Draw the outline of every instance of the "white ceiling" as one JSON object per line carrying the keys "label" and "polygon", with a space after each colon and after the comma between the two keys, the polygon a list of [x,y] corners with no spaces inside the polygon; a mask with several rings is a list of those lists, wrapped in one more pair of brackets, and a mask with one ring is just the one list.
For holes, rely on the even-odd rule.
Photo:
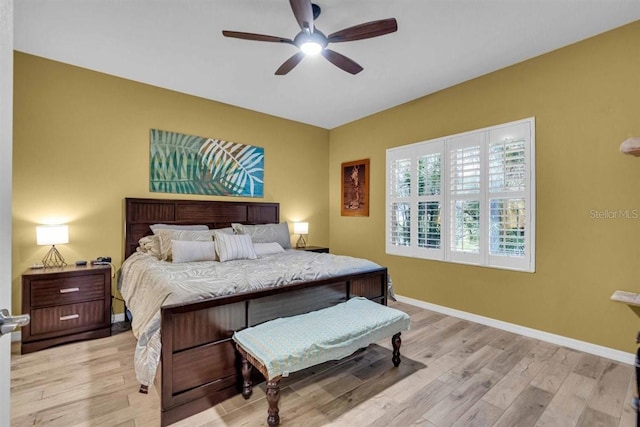
{"label": "white ceiling", "polygon": [[338,69],[321,56],[306,58],[286,76],[274,76],[275,70],[296,51],[291,45],[225,38],[220,34],[223,29],[293,38],[299,30],[287,0],[16,0],[15,5],[15,49],[24,52],[145,83],[329,129],[575,42],[636,20],[640,20],[640,0],[317,0],[323,12],[314,24],[326,34],[367,21],[396,17],[399,32],[367,40],[330,44],[332,49],[350,57],[365,68],[355,76]]}

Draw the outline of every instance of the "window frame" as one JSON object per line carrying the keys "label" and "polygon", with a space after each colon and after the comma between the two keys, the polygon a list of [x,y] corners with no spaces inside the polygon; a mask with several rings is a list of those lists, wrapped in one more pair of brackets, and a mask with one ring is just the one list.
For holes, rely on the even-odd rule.
{"label": "window frame", "polygon": [[[392,148],[386,150],[386,206],[385,245],[387,254],[535,273],[535,117],[524,119],[457,134]],[[479,201],[479,226],[476,230],[478,242],[478,252],[455,250],[453,242],[454,201]],[[440,202],[439,226],[440,230],[440,247],[420,247],[418,242],[419,224],[418,218],[420,202]],[[490,151],[502,145],[504,150],[509,145],[518,145],[522,139],[524,147],[518,149],[524,153],[522,163],[509,162],[503,155],[501,166],[506,176],[509,168],[515,164],[520,185],[510,188],[506,182],[497,190],[489,170],[494,171],[496,158],[500,157],[499,151]],[[419,195],[419,158],[440,154],[440,195]],[[497,235],[491,231],[493,217],[495,226],[496,203],[517,204],[516,216],[518,220],[524,218],[524,228],[504,229]],[[391,232],[398,231],[393,222],[393,203],[409,203],[409,243],[405,245],[394,244]],[[457,180],[452,179],[452,153],[461,148],[473,153],[477,146],[479,153],[479,183],[475,192],[476,173],[473,165],[456,169],[458,173]],[[400,180],[395,164],[410,161],[410,173],[402,175],[403,194],[399,196],[397,190]],[[463,181],[465,185],[456,187],[470,190],[456,191],[452,188],[452,182],[458,183]],[[522,230],[522,234],[513,235],[504,233],[506,231]],[[496,243],[503,249],[503,253],[494,253]],[[507,135],[514,132],[517,138],[507,139]],[[510,247],[509,240],[516,242]],[[409,195],[405,194],[408,185]],[[467,175],[472,175],[468,182]]]}

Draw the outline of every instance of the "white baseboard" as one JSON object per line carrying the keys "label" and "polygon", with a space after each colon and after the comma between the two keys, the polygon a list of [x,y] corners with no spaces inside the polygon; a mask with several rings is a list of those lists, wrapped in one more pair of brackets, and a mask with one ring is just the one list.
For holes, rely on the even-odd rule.
{"label": "white baseboard", "polygon": [[[20,330],[12,332],[11,337],[11,341],[14,342],[20,342],[21,340],[21,331]],[[120,322],[125,320],[125,318],[124,313],[120,313],[118,314],[112,315],[112,323]]]}
{"label": "white baseboard", "polygon": [[576,350],[611,359],[623,363],[631,365],[635,365],[635,354],[626,352],[566,337],[518,325],[482,316],[446,307],[399,295],[395,295],[398,301],[436,312],[459,318],[503,330],[532,338],[537,339]]}

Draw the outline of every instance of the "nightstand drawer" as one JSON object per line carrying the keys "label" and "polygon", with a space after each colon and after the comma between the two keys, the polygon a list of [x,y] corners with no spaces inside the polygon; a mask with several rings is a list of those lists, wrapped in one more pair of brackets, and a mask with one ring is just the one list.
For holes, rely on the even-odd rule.
{"label": "nightstand drawer", "polygon": [[57,331],[64,331],[73,330],[84,327],[92,327],[96,325],[104,324],[105,315],[103,299],[84,303],[64,305],[40,309],[35,309],[31,311],[31,335],[37,335],[49,333]]}
{"label": "nightstand drawer", "polygon": [[99,299],[104,299],[105,287],[104,274],[94,274],[90,275],[62,278],[35,280],[31,281],[31,307],[38,307],[68,304]]}

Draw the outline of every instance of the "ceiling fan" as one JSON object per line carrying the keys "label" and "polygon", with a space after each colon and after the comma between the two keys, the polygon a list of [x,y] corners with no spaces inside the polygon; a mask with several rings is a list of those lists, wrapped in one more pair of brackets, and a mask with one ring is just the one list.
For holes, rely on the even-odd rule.
{"label": "ceiling fan", "polygon": [[363,70],[361,66],[351,59],[326,47],[330,43],[334,43],[352,41],[376,37],[397,31],[397,22],[395,18],[391,18],[373,21],[349,27],[326,36],[321,31],[314,27],[314,20],[319,16],[321,11],[320,7],[309,0],[289,0],[294,15],[301,29],[293,40],[282,37],[226,30],[222,31],[223,36],[249,40],[284,43],[293,45],[301,49],[282,64],[274,74],[279,75],[284,75],[291,71],[305,56],[320,53],[330,62],[341,69],[352,74],[356,74]]}

